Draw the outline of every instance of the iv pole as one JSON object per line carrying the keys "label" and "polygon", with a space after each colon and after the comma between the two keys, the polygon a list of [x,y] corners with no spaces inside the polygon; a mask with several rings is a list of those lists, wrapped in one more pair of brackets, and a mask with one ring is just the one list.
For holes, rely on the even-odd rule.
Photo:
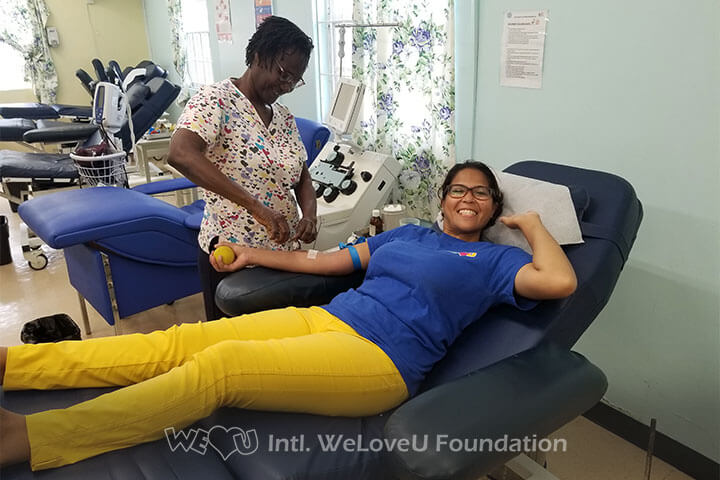
{"label": "iv pole", "polygon": [[335,28],[339,28],[338,54],[340,63],[339,66],[339,76],[342,77],[345,42],[345,34],[346,28],[358,28],[369,27],[374,28],[393,27],[400,26],[400,23],[368,23],[364,24],[350,23],[340,23],[334,25]]}

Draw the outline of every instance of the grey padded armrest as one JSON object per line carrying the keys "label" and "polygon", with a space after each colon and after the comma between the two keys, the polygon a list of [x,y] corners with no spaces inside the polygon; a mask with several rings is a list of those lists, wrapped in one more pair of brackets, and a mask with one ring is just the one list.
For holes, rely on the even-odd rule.
{"label": "grey padded armrest", "polygon": [[256,267],[241,270],[232,274],[221,281],[216,290],[215,299],[219,308],[228,315],[233,316],[289,306],[304,307],[327,304],[336,294],[361,285],[365,272],[361,270],[345,276],[331,276],[302,274],[275,270],[262,267]]}
{"label": "grey padded armrest", "polygon": [[45,128],[40,128],[28,131],[23,134],[23,140],[28,143],[43,142],[79,141],[87,138],[97,131],[98,127],[97,125],[86,123],[66,123],[66,126],[56,126]]}
{"label": "grey padded armrest", "polygon": [[390,468],[399,479],[475,479],[486,474],[522,452],[514,451],[488,451],[495,449],[486,447],[483,451],[451,451],[448,443],[453,439],[490,439],[493,443],[506,437],[509,441],[535,436],[538,441],[589,409],[599,401],[607,388],[607,379],[601,371],[581,355],[550,344],[545,344],[511,357],[459,379],[434,388],[415,397],[397,409],[385,425],[385,436],[388,441],[429,437],[428,450],[401,452],[396,448],[385,456]]}
{"label": "grey padded armrest", "polygon": [[37,128],[35,122],[29,119],[15,118],[2,118],[0,121],[0,141],[22,141],[24,133]]}

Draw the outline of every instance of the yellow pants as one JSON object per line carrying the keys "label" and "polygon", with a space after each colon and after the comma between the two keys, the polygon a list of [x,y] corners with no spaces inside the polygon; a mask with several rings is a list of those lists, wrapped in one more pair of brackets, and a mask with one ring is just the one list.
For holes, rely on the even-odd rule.
{"label": "yellow pants", "polygon": [[326,415],[363,416],[381,412],[400,404],[408,395],[406,387],[394,364],[380,348],[358,334],[349,326],[321,308],[298,309],[291,307],[205,323],[179,325],[165,331],[51,344],[25,345],[9,348],[3,389],[8,390],[128,386],[71,407],[32,414],[27,417],[32,469],[37,470],[69,464],[101,453],[163,438],[165,428],[180,429],[224,406],[261,410],[301,412]]}

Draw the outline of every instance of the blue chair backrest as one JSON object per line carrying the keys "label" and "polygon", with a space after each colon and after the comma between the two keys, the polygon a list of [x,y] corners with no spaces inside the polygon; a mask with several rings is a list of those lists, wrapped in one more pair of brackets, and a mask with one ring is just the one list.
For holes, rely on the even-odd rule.
{"label": "blue chair backrest", "polygon": [[631,185],[620,177],[607,173],[536,161],[526,161],[510,165],[505,172],[569,186],[585,243],[578,245],[567,245],[564,249],[575,270],[578,280],[578,287],[575,293],[566,299],[542,302],[531,311],[523,311],[504,305],[493,308],[480,319],[468,327],[426,378],[423,389],[447,382],[545,342],[550,342],[570,349],[607,303],[634,241],[642,218],[642,207]]}
{"label": "blue chair backrest", "polygon": [[295,117],[297,126],[308,156],[307,163],[308,167],[310,166],[322,149],[330,137],[330,130],[325,126],[320,123],[307,119],[299,117]]}

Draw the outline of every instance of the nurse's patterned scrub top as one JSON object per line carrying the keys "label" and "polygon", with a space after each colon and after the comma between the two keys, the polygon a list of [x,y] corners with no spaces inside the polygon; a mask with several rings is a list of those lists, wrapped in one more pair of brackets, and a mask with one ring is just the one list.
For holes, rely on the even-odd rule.
{"label": "nurse's patterned scrub top", "polygon": [[[276,103],[272,105],[273,115],[270,125],[266,128],[253,106],[229,79],[202,87],[199,92],[190,99],[177,122],[177,128],[185,128],[199,135],[207,144],[206,156],[226,176],[239,184],[251,195],[273,210],[282,214],[287,220],[290,230],[290,239],[295,233],[295,228],[299,220],[297,204],[291,192],[299,181],[307,155],[293,116],[285,106]],[[198,240],[200,247],[208,254],[210,240],[217,235],[223,240],[255,247],[279,250],[294,249],[298,242],[276,243],[270,239],[265,227],[255,220],[245,208],[213,192],[203,189],[203,197],[206,202]]]}

